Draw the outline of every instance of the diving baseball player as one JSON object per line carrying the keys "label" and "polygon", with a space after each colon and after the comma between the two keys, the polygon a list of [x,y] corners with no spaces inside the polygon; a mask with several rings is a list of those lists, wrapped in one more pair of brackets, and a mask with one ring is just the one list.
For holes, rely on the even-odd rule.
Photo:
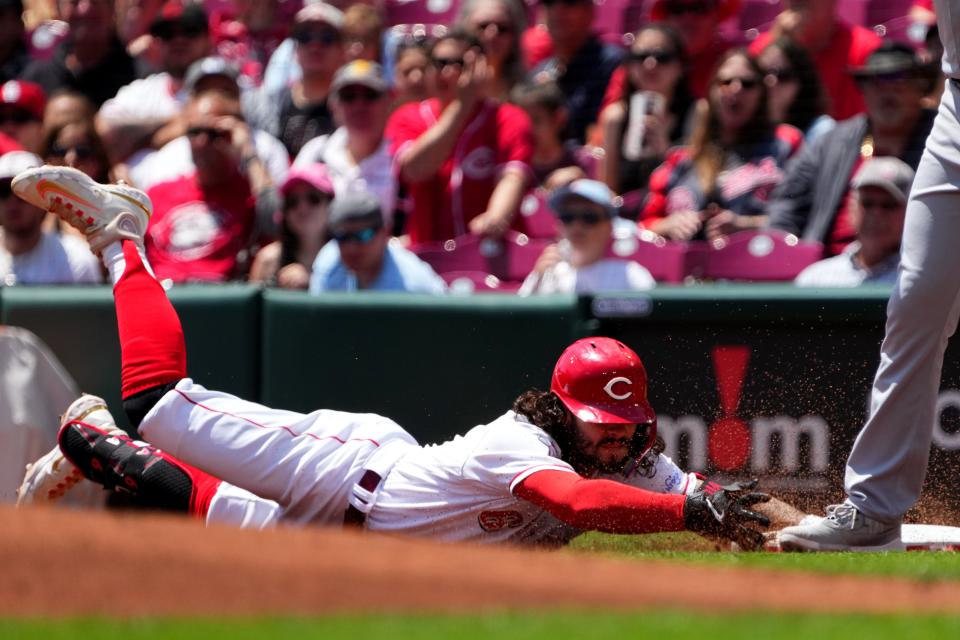
{"label": "diving baseball player", "polygon": [[178,317],[146,260],[142,240],[152,207],[144,193],[123,185],[99,185],[77,170],[43,166],[20,174],[12,183],[16,195],[57,214],[86,234],[93,250],[101,256],[113,281],[121,349],[123,406],[145,442],[135,441],[118,431],[99,400],[87,395],[69,409],[58,437],[62,454],[54,450],[29,469],[21,490],[21,503],[58,495],[82,475],[109,488],[129,493],[145,504],[258,527],[279,519],[299,524],[349,524],[448,541],[510,542],[560,544],[586,529],[629,534],[686,529],[732,540],[749,549],[762,545],[763,535],[750,525],[770,523],[751,507],[768,496],[751,492],[754,483],[722,487],[682,472],[656,449],[656,417],[646,398],[647,375],[635,352],[609,338],[584,338],[566,349],[555,368],[550,392],[527,391],[503,416],[440,445],[422,447],[396,423],[379,415],[320,410],[308,414],[272,409],[203,387],[186,377],[184,340]]}
{"label": "diving baseball player", "polygon": [[841,504],[828,506],[826,518],[781,530],[777,539],[784,550],[881,550],[897,546],[904,514],[919,498],[929,458],[943,358],[948,339],[955,331],[960,313],[960,251],[956,250],[960,233],[960,117],[960,0],[934,0],[940,36],[944,45],[943,70],[949,79],[910,192],[906,215],[899,274],[888,305],[888,316],[879,367],[872,387],[869,416],[853,446],[847,462],[845,480],[846,500]]}

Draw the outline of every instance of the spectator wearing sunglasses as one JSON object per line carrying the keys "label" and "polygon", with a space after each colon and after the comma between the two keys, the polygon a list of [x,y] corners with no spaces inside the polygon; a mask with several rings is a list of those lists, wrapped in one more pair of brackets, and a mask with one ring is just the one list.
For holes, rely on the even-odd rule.
{"label": "spectator wearing sunglasses", "polygon": [[520,38],[526,27],[526,10],[522,0],[465,0],[461,7],[456,23],[457,27],[474,35],[481,44],[490,72],[487,96],[506,101],[514,87],[524,79],[526,75],[521,49]]}
{"label": "spectator wearing sunglasses", "polygon": [[678,32],[665,24],[653,23],[639,30],[635,35],[625,65],[627,73],[626,90],[621,99],[605,108],[600,115],[603,154],[602,171],[603,181],[618,194],[646,188],[651,173],[664,159],[669,147],[682,143],[689,125],[689,119],[693,100],[686,83],[686,67],[684,50]]}
{"label": "spectator wearing sunglasses", "polygon": [[933,126],[936,111],[924,108],[924,97],[929,85],[924,63],[909,46],[886,41],[867,58],[867,64],[851,73],[862,89],[867,112],[838,123],[829,135],[822,136],[802,150],[773,194],[767,208],[770,226],[824,244],[826,256],[838,255],[855,239],[856,233],[851,221],[848,195],[852,179],[865,161],[874,156],[890,156],[898,158],[915,170],[919,164],[926,140]]}
{"label": "spectator wearing sunglasses", "polygon": [[824,91],[812,59],[803,47],[786,38],[781,38],[768,45],[756,58],[763,72],[769,95],[769,105],[771,120],[779,124],[790,124],[804,133],[804,141],[808,144],[820,136],[832,130],[837,122],[825,113]]}
{"label": "spectator wearing sunglasses", "polygon": [[533,270],[519,290],[519,295],[562,293],[588,294],[606,291],[646,290],[655,287],[655,281],[647,269],[636,262],[606,257],[612,241],[617,212],[612,191],[601,182],[587,179],[579,179],[554,191],[549,203],[560,223],[560,242],[547,247],[539,258]]}
{"label": "spectator wearing sunglasses", "polygon": [[750,52],[757,56],[772,42],[783,37],[790,38],[806,49],[813,59],[825,89],[827,113],[837,120],[846,119],[863,112],[865,107],[862,95],[855,81],[848,73],[848,69],[862,67],[871,53],[880,46],[882,40],[873,30],[859,25],[849,25],[842,21],[837,13],[838,0],[784,0],[784,11],[778,15],[771,29],[757,37],[750,45]]}
{"label": "spectator wearing sunglasses", "polygon": [[332,133],[315,138],[304,145],[294,163],[295,167],[319,162],[324,164],[337,193],[342,194],[358,191],[371,193],[380,200],[386,225],[392,229],[397,187],[393,164],[384,135],[390,104],[387,84],[380,64],[364,60],[355,60],[338,69],[331,87],[331,108],[336,120],[342,125]]}
{"label": "spectator wearing sunglasses", "polygon": [[33,152],[39,151],[43,133],[43,118],[46,101],[45,93],[39,85],[31,82],[12,80],[0,85],[0,131],[16,141],[23,149]]}
{"label": "spectator wearing sunglasses", "polygon": [[796,286],[815,287],[854,287],[866,284],[893,284],[897,277],[907,201],[915,175],[913,169],[898,158],[874,157],[863,164],[851,183],[851,198],[849,203],[851,224],[857,237],[841,254],[816,262],[804,269],[795,280]]}
{"label": "spectator wearing sunglasses", "polygon": [[564,137],[584,144],[587,139],[588,128],[597,121],[605,89],[614,71],[624,59],[623,51],[619,47],[601,42],[593,33],[594,5],[592,0],[543,0],[547,29],[552,42],[553,54],[530,72],[533,81],[554,80],[564,93],[569,117]]}
{"label": "spectator wearing sunglasses", "polygon": [[[158,183],[191,173],[194,169],[190,140],[186,134],[187,127],[184,113],[177,118],[183,134],[156,150],[144,150],[128,158],[124,165],[114,165],[114,172],[139,188],[146,190]],[[210,56],[194,62],[187,71],[184,81],[184,89],[189,101],[208,93],[215,93],[240,101],[246,118],[254,95],[249,91],[241,91],[241,78],[239,70],[234,64],[219,56]],[[281,142],[269,133],[251,125],[256,156],[266,167],[274,184],[282,184],[286,177],[289,166],[289,154]],[[126,169],[127,176],[122,175],[122,169]]]}
{"label": "spectator wearing sunglasses", "polygon": [[54,51],[50,59],[33,61],[25,70],[21,78],[39,84],[48,96],[60,89],[69,88],[84,94],[98,107],[116,94],[118,90],[136,79],[133,61],[116,35],[113,0],[57,0],[57,6],[60,18],[69,25],[69,35]]}
{"label": "spectator wearing sunglasses", "polygon": [[441,294],[446,291],[445,283],[428,264],[390,238],[390,234],[386,228],[379,200],[370,194],[351,193],[335,198],[330,208],[329,227],[331,240],[320,251],[314,263],[310,281],[310,293],[317,294],[332,291],[403,291],[420,293]]}
{"label": "spectator wearing sunglasses", "polygon": [[455,30],[435,41],[430,53],[432,66],[427,78],[434,98],[422,102],[403,105],[389,119],[386,133],[403,184],[412,203],[406,230],[412,243],[441,241],[470,233],[500,238],[509,228],[518,210],[529,180],[533,144],[530,120],[521,108],[486,97],[488,68],[476,40],[468,33]]}
{"label": "spectator wearing sunglasses", "polygon": [[46,164],[71,167],[81,171],[100,183],[110,183],[110,163],[103,143],[97,133],[92,120],[87,119],[67,122],[57,127],[49,129],[45,137],[41,152],[41,156]]}
{"label": "spectator wearing sunglasses", "polygon": [[344,11],[344,20],[342,29],[344,40],[344,51],[346,61],[359,60],[365,60],[373,62],[380,62],[382,55],[381,39],[384,29],[384,21],[381,12],[369,4],[358,3],[349,5]]}
{"label": "spectator wearing sunglasses", "polygon": [[[723,39],[717,26],[736,15],[741,4],[740,0],[655,0],[651,7],[650,22],[663,24],[673,29],[679,34],[686,58],[685,80],[690,93],[696,98],[703,98],[707,94],[713,72],[721,57],[732,47],[732,43]],[[627,69],[623,65],[614,72],[604,96],[603,108],[622,99],[626,92]]]}
{"label": "spectator wearing sunglasses", "polygon": [[101,273],[98,261],[90,251],[86,241],[71,234],[65,235],[42,230],[47,213],[12,194],[11,181],[20,172],[44,164],[39,157],[27,151],[13,151],[0,156],[0,285],[63,284],[84,283],[91,284],[101,282]]}
{"label": "spectator wearing sunglasses", "polygon": [[273,233],[273,215],[280,207],[279,195],[264,164],[257,156],[250,127],[244,122],[239,103],[233,96],[211,91],[191,99],[185,110],[188,139],[194,167],[190,173],[156,184],[146,191],[155,208],[145,238],[148,257],[158,277],[176,282],[200,281],[217,282],[246,277],[247,250],[258,233]]}
{"label": "spectator wearing sunglasses", "polygon": [[321,248],[326,244],[329,235],[328,224],[329,205],[334,196],[334,187],[324,165],[313,163],[294,167],[280,189],[283,200],[279,230],[279,240],[272,242],[258,251],[252,264],[249,278],[250,282],[290,289],[307,289],[312,266]]}
{"label": "spectator wearing sunglasses", "polygon": [[97,115],[97,127],[109,150],[114,163],[123,161],[136,151],[146,148],[157,149],[183,134],[184,128],[179,116],[188,97],[185,81],[187,72],[192,64],[208,55],[211,49],[207,14],[200,5],[185,4],[180,0],[169,0],[151,24],[150,33],[157,48],[161,71],[135,81],[121,88],[115,96],[103,104]]}
{"label": "spectator wearing sunglasses", "polygon": [[343,14],[333,6],[322,2],[307,5],[296,14],[291,36],[296,43],[295,52],[302,76],[291,84],[278,90],[260,89],[251,109],[250,118],[253,125],[270,133],[281,140],[291,157],[295,157],[307,141],[318,136],[331,133],[335,125],[328,101],[334,74],[344,61],[343,34]]}
{"label": "spectator wearing sunglasses", "polygon": [[641,225],[668,239],[683,241],[693,239],[717,240],[738,231],[756,228],[765,225],[764,208],[770,193],[782,178],[784,165],[802,145],[802,134],[795,128],[771,123],[767,104],[768,96],[762,72],[756,62],[745,50],[737,49],[725,54],[715,72],[708,97],[698,102],[689,146],[669,153],[665,162],[651,177],[649,190],[641,214]]}

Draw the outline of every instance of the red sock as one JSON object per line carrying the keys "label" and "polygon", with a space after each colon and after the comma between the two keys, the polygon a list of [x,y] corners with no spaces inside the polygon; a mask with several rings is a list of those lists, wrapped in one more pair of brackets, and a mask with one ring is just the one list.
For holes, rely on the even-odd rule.
{"label": "red sock", "polygon": [[189,513],[201,519],[205,519],[211,502],[222,481],[209,474],[184,464],[180,463],[182,466],[187,468],[193,482],[193,488],[190,499]]}
{"label": "red sock", "polygon": [[124,399],[146,389],[175,382],[186,376],[186,351],[182,328],[178,316],[159,282],[147,271],[133,241],[123,241],[122,246],[126,266],[122,276],[113,288],[121,349],[121,391]]}

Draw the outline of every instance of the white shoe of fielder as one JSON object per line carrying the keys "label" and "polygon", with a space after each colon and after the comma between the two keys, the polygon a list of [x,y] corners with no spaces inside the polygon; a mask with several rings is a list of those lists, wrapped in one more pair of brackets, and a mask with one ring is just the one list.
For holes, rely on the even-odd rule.
{"label": "white shoe of fielder", "polygon": [[863,514],[851,503],[828,506],[826,518],[806,518],[798,525],[785,528],[778,532],[777,540],[782,551],[882,551],[902,549],[899,522],[891,523],[881,522]]}
{"label": "white shoe of fielder", "polygon": [[[84,479],[79,470],[65,458],[57,445],[52,450],[31,464],[27,465],[24,479],[18,490],[17,505],[57,501]],[[84,394],[70,405],[61,418],[61,426],[73,421],[81,421],[98,427],[102,430],[124,434],[122,430],[118,428],[103,399],[93,395]]]}
{"label": "white shoe of fielder", "polygon": [[68,167],[49,165],[26,170],[15,177],[12,182],[12,189],[17,196],[39,208],[52,212],[85,234],[93,252],[98,254],[110,243],[124,239],[133,240],[141,246],[152,211],[152,204],[144,192],[123,184],[107,185],[98,183],[79,170]]}

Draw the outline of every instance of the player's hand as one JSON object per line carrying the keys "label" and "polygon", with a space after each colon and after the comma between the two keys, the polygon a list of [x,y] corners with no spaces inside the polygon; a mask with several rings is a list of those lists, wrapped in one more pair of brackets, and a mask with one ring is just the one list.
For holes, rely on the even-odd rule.
{"label": "player's hand", "polygon": [[769,501],[770,495],[752,491],[759,482],[755,479],[749,482],[732,484],[724,486],[708,481],[701,485],[694,493],[689,495],[684,504],[684,516],[686,529],[694,532],[723,538],[735,542],[744,550],[756,550],[762,548],[764,541],[764,534],[751,525],[769,526],[770,522],[767,517],[751,509],[754,504]]}

